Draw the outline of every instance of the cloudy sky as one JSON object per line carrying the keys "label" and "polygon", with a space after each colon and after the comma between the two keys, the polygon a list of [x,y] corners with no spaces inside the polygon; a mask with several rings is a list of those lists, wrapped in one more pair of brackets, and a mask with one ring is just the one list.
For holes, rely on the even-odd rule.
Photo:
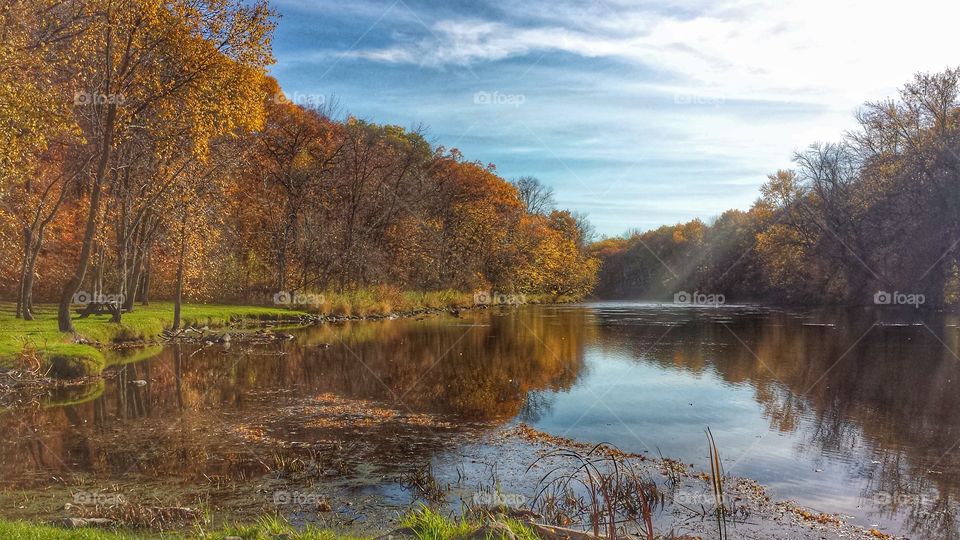
{"label": "cloudy sky", "polygon": [[599,232],[610,235],[701,217],[708,220],[728,208],[749,208],[767,174],[789,165],[792,153],[815,141],[835,140],[854,125],[853,115],[860,102],[888,98],[917,71],[937,71],[960,63],[956,30],[960,3],[937,0],[914,0],[910,2],[826,0],[596,1],[537,0],[497,2],[478,0],[272,0],[281,15],[274,46],[277,60],[271,71],[291,99],[314,103],[335,97],[345,112],[376,122],[426,127],[434,143],[460,148],[469,159],[495,163],[506,179],[532,174],[555,188],[561,206],[589,213]]}

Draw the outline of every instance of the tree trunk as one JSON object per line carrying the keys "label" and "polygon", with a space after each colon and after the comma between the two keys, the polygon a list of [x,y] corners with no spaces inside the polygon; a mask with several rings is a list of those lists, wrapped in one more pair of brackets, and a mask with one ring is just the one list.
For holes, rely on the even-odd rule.
{"label": "tree trunk", "polygon": [[34,320],[33,314],[32,295],[34,276],[39,249],[31,254],[30,258],[27,262],[26,271],[24,275],[23,291],[21,300],[22,304],[22,315],[24,319],[30,321]]}
{"label": "tree trunk", "polygon": [[101,146],[99,160],[91,194],[88,214],[79,258],[75,271],[63,290],[58,305],[58,327],[61,332],[75,332],[70,315],[70,308],[73,297],[79,289],[87,271],[97,226],[102,188],[112,154],[113,144],[113,134],[116,117],[116,103],[109,103],[104,130],[104,139]]}
{"label": "tree trunk", "polygon": [[141,281],[143,265],[142,259],[137,258],[135,248],[134,261],[126,288],[126,294],[123,300],[123,308],[128,312],[134,312],[134,304],[139,291],[139,286]]}
{"label": "tree trunk", "polygon": [[184,276],[185,254],[185,249],[186,245],[185,238],[185,229],[186,215],[183,216],[181,224],[180,244],[176,282],[174,312],[174,317],[172,329],[175,331],[179,329],[181,321],[181,314],[182,296]]}
{"label": "tree trunk", "polygon": [[24,320],[31,320],[25,312],[25,295],[26,275],[32,240],[32,235],[28,227],[24,227],[24,243],[23,258],[20,273],[20,283],[18,288],[16,309],[14,317],[19,318],[23,315]]}
{"label": "tree trunk", "polygon": [[139,300],[142,306],[146,306],[149,305],[149,298],[148,294],[150,282],[151,270],[149,252],[145,258],[145,268],[139,295]]}

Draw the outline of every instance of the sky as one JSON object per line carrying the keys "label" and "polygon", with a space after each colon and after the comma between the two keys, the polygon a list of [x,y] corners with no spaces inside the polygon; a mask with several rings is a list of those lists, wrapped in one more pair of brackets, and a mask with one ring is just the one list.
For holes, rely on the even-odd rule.
{"label": "sky", "polygon": [[818,141],[834,141],[855,127],[855,112],[862,102],[889,99],[919,71],[938,71],[960,64],[956,23],[960,15],[960,2],[931,0],[905,2],[828,0],[599,1],[535,0],[515,1],[459,0],[271,0],[280,17],[274,41],[275,64],[270,70],[290,99],[307,104],[336,103],[344,113],[375,122],[425,128],[432,143],[460,149],[468,159],[496,165],[498,173],[509,180],[531,174],[554,188],[559,206],[586,213],[600,234],[611,236],[699,218],[708,221],[730,208],[749,209],[767,175],[791,165],[791,155]]}

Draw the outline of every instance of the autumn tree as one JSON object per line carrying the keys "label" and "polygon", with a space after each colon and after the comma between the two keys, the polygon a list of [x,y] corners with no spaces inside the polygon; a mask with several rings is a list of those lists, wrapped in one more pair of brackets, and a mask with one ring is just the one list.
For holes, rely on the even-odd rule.
{"label": "autumn tree", "polygon": [[[114,152],[137,130],[163,127],[149,122],[164,118],[166,110],[188,115],[195,112],[203,121],[194,123],[191,130],[193,151],[203,154],[210,138],[241,124],[233,114],[219,115],[214,106],[230,112],[245,103],[259,103],[259,76],[270,59],[268,36],[272,26],[270,13],[265,3],[202,1],[161,2],[154,0],[97,0],[89,3],[90,26],[84,48],[93,53],[82,69],[81,79],[94,99],[85,107],[78,108],[82,128],[95,164],[88,185],[90,191],[86,222],[76,269],[64,288],[59,301],[58,318],[61,331],[73,331],[69,310],[73,296],[81,285],[87,271],[102,213],[101,202],[106,181],[119,173]],[[261,119],[255,117],[241,119],[254,123]]]}

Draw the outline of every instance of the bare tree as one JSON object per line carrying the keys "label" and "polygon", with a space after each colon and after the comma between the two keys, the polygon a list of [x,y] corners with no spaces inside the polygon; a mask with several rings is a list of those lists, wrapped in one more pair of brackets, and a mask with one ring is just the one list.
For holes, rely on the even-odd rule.
{"label": "bare tree", "polygon": [[553,189],[545,184],[535,177],[531,176],[523,176],[512,182],[519,192],[519,196],[528,213],[532,214],[547,215],[555,208],[556,203]]}

